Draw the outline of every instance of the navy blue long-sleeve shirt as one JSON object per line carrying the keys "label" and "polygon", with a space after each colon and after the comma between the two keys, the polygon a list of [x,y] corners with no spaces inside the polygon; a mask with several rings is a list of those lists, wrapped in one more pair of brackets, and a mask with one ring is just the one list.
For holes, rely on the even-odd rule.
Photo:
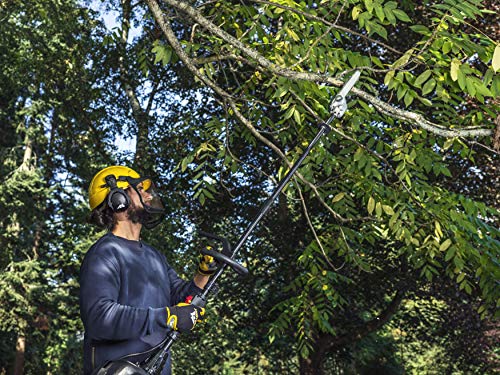
{"label": "navy blue long-sleeve shirt", "polygon": [[[98,240],[88,251],[82,264],[80,272],[80,314],[85,327],[84,346],[84,375],[89,374],[110,360],[117,359],[126,355],[143,352],[158,344],[164,338],[168,331],[166,324],[166,307],[182,302],[189,295],[199,294],[201,290],[192,282],[188,282],[180,278],[168,264],[164,256],[143,241],[134,241],[116,236],[109,232]],[[170,363],[168,363],[162,374],[170,374]]]}

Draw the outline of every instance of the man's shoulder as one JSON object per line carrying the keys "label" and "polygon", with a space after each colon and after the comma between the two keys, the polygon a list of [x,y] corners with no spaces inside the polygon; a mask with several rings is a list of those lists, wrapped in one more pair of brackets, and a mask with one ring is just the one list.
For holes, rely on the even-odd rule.
{"label": "man's shoulder", "polygon": [[81,265],[80,272],[83,273],[90,267],[94,267],[98,264],[106,264],[115,268],[118,268],[119,264],[117,257],[116,244],[111,236],[109,236],[109,233],[106,233],[95,242],[89,249],[85,255]]}
{"label": "man's shoulder", "polygon": [[85,256],[85,258],[89,258],[97,256],[107,258],[114,258],[119,252],[117,251],[119,247],[115,237],[109,234],[111,233],[106,233],[101,237],[90,247]]}
{"label": "man's shoulder", "polygon": [[113,246],[116,245],[117,241],[116,242],[116,237],[111,235],[110,232],[107,232],[98,239],[90,248],[88,252],[89,253],[108,248]]}

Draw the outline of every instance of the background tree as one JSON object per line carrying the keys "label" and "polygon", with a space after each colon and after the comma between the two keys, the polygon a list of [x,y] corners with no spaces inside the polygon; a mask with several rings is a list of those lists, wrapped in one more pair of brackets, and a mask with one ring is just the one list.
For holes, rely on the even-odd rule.
{"label": "background tree", "polygon": [[62,364],[76,371],[81,368],[80,343],[76,343],[77,335],[83,328],[78,318],[77,279],[79,260],[75,256],[79,247],[88,240],[88,233],[78,224],[84,216],[81,194],[74,195],[86,180],[95,160],[108,159],[106,147],[98,148],[105,136],[92,126],[96,113],[88,110],[93,106],[97,91],[93,85],[96,79],[88,68],[92,63],[88,58],[99,32],[97,25],[89,16],[88,10],[71,1],[54,2],[48,1],[9,1],[1,6],[1,58],[3,86],[0,90],[2,135],[0,175],[2,179],[0,208],[6,215],[1,224],[1,242],[0,305],[2,349],[0,361],[3,373],[42,373],[46,371],[66,372],[60,368]]}

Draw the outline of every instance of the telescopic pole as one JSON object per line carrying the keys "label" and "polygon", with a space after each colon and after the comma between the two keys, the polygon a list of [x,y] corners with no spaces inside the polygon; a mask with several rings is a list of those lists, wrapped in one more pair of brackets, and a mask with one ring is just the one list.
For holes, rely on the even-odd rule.
{"label": "telescopic pole", "polygon": [[[330,106],[331,117],[325,122],[319,125],[319,130],[302,155],[293,165],[286,175],[280,182],[272,194],[263,205],[254,219],[243,233],[234,247],[230,258],[234,259],[254,229],[264,216],[269,210],[274,201],[291,179],[310,152],[320,140],[322,136],[328,134],[331,130],[330,125],[335,118],[341,118],[347,109],[347,104],[346,97],[360,76],[360,71],[356,71],[353,75],[334,98]],[[178,332],[172,331],[159,352],[150,359],[148,359],[144,369],[150,374],[156,374],[162,367],[168,355],[168,351],[178,337]],[[200,295],[195,296],[191,302],[194,306],[203,307],[206,305],[206,300],[208,295],[213,288],[218,278],[221,276],[228,264],[223,263],[216,273],[212,276]]]}
{"label": "telescopic pole", "polygon": [[[357,70],[336,96],[330,105],[331,117],[325,122],[319,125],[320,129],[308,146],[302,155],[295,163],[278,185],[270,197],[266,201],[254,219],[245,231],[240,237],[232,252],[231,258],[235,258],[241,248],[248,238],[251,233],[264,216],[269,210],[274,201],[291,179],[305,159],[321,138],[324,135],[328,134],[331,130],[330,125],[335,118],[341,118],[347,109],[346,97],[359,78],[360,72]],[[199,307],[203,307],[207,296],[228,264],[223,264],[217,272],[213,275],[200,296],[196,296],[204,303]],[[196,305],[198,301],[193,299],[192,303]]]}

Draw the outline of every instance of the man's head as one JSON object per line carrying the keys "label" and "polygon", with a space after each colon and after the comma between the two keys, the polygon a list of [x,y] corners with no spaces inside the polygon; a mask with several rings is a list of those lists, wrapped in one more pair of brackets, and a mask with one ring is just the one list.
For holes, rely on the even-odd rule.
{"label": "man's head", "polygon": [[153,181],[147,177],[142,177],[132,169],[124,166],[111,166],[99,171],[94,177],[89,187],[89,205],[92,212],[89,218],[89,222],[101,227],[111,230],[115,227],[118,217],[127,219],[133,222],[142,224],[149,229],[154,227],[162,220],[165,210],[160,198],[156,191]]}

